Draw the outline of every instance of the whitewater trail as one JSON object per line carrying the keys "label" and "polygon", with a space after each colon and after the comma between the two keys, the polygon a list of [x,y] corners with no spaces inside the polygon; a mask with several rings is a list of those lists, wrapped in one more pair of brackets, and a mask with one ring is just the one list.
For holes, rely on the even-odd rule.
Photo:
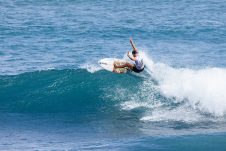
{"label": "whitewater trail", "polygon": [[[208,67],[200,69],[179,68],[175,68],[163,63],[157,63],[152,60],[144,51],[141,55],[144,60],[146,68],[146,72],[148,73],[148,79],[139,88],[139,95],[143,95],[137,99],[134,94],[130,94],[132,97],[128,100],[122,103],[122,109],[128,110],[141,107],[145,107],[151,109],[157,108],[159,110],[154,110],[151,117],[148,115],[147,117],[143,117],[142,120],[151,119],[155,119],[158,115],[160,119],[165,119],[164,114],[162,114],[162,106],[165,104],[160,101],[152,101],[157,100],[154,96],[157,91],[163,96],[175,102],[186,102],[186,105],[175,110],[168,110],[167,114],[165,114],[170,120],[174,114],[174,119],[183,119],[179,116],[181,112],[183,115],[188,114],[194,117],[195,113],[197,116],[196,121],[201,117],[196,114],[197,110],[203,113],[212,114],[215,116],[224,116],[226,109],[226,69],[222,68],[212,68]],[[102,70],[98,65],[85,64],[80,67],[89,71],[87,72],[93,73]],[[128,56],[127,58],[126,53],[123,58],[128,61]],[[144,95],[146,97],[145,101],[141,101]],[[189,107],[193,108],[194,112],[193,113]],[[153,85],[153,80],[157,82]],[[123,100],[125,98],[118,98]]]}
{"label": "whitewater trail", "polygon": [[225,94],[226,86],[226,69],[222,68],[205,68],[196,70],[192,69],[184,68],[174,68],[165,64],[161,63],[154,63],[144,52],[143,56],[147,69],[148,73],[150,73],[151,77],[155,79],[158,83],[158,87],[161,93],[168,98],[175,98],[179,102],[186,100],[194,109],[198,108],[200,111],[210,113],[216,116],[223,116],[226,111],[226,92]]}

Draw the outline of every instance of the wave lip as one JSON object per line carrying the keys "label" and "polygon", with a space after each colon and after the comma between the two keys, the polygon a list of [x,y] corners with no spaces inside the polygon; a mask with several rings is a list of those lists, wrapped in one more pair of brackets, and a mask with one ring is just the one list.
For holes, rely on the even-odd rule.
{"label": "wave lip", "polygon": [[181,69],[177,69],[164,65],[156,65],[157,71],[155,76],[159,83],[159,87],[161,91],[165,96],[170,97],[175,97],[179,101],[183,101],[185,98],[194,108],[198,108],[202,111],[206,112],[211,113],[217,116],[223,116],[226,111],[226,92],[225,94],[226,86],[226,69],[218,68],[207,68],[198,70],[186,69],[187,68]]}

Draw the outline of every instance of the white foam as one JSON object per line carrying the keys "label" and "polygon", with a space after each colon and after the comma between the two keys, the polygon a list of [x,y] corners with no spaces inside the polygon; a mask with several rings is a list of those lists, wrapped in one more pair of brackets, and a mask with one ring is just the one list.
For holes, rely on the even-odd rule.
{"label": "white foam", "polygon": [[226,111],[226,92],[225,94],[226,86],[226,69],[220,68],[206,68],[197,70],[185,68],[179,68],[181,69],[174,68],[162,63],[155,63],[145,55],[146,59],[146,66],[151,72],[152,77],[158,82],[158,86],[162,94],[170,98],[175,97],[177,101],[187,100],[193,108],[197,108],[201,111],[211,113],[217,116],[223,116]]}
{"label": "white foam", "polygon": [[88,72],[93,73],[98,71],[102,69],[101,67],[93,64],[89,64],[87,63],[80,66],[81,69],[86,69]]}
{"label": "white foam", "polygon": [[127,101],[121,104],[122,108],[122,109],[126,110],[130,110],[138,108],[146,108],[150,109],[153,108],[151,109],[158,107],[162,105],[160,102],[156,103],[157,102],[152,102],[152,103],[148,101],[144,102],[136,101],[132,100],[134,101]]}
{"label": "white foam", "polygon": [[154,64],[154,63],[151,58],[152,57],[148,56],[145,52],[140,52],[140,54],[143,59],[145,64],[146,70],[149,74],[152,74],[152,72],[154,69],[153,70]]}
{"label": "white foam", "polygon": [[160,108],[156,109],[155,110],[151,112],[147,112],[145,116],[140,119],[143,121],[177,121],[182,121],[188,123],[199,122],[203,120],[202,115],[198,114],[193,110],[191,110],[186,104],[185,106],[181,106],[173,109]]}

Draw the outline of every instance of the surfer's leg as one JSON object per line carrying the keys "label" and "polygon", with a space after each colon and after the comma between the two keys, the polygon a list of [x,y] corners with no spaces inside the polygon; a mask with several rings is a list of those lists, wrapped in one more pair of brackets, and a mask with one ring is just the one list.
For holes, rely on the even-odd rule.
{"label": "surfer's leg", "polygon": [[126,62],[125,64],[121,65],[114,64],[114,67],[117,68],[123,68],[127,67],[131,69],[132,70],[134,66],[133,64]]}
{"label": "surfer's leg", "polygon": [[119,72],[119,70],[113,69],[113,72],[120,74],[124,73],[123,72]]}

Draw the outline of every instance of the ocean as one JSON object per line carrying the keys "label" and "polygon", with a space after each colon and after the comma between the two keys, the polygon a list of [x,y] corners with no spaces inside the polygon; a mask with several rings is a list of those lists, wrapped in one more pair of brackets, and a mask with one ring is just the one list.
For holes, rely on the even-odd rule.
{"label": "ocean", "polygon": [[[36,1],[28,0],[0,0],[0,150],[71,150],[93,150],[140,151],[151,150],[188,151],[192,150],[219,151],[226,151],[226,12],[226,0],[181,0],[154,0],[150,1],[138,0],[127,1],[123,0],[114,1],[110,0],[51,0],[47,1],[43,0]],[[113,58],[128,59],[125,54],[132,49],[128,40],[132,37],[143,58],[146,65],[145,71],[141,73],[116,74],[102,69],[98,64],[98,60],[105,58]]]}

